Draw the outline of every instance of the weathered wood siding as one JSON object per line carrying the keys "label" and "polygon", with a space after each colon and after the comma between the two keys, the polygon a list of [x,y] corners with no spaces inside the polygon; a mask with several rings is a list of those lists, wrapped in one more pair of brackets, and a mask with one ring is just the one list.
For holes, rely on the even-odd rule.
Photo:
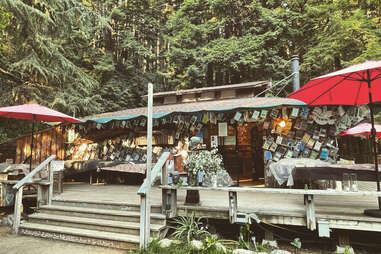
{"label": "weathered wood siding", "polygon": [[[32,165],[36,166],[39,164],[51,155],[57,155],[56,160],[64,160],[64,136],[61,126],[56,127],[39,133],[34,134],[33,160]],[[31,153],[30,147],[31,143],[31,135],[27,136],[21,137],[17,140],[16,150],[15,163],[22,163],[26,162],[29,157]]]}

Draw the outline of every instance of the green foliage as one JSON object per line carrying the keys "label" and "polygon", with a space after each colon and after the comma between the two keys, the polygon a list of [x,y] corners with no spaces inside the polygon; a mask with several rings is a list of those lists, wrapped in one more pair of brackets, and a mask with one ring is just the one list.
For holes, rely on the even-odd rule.
{"label": "green foliage", "polygon": [[300,238],[296,238],[291,242],[290,243],[291,245],[298,249],[301,249],[302,244]]}
{"label": "green foliage", "polygon": [[[198,250],[194,249],[189,243],[184,243],[184,242],[174,245],[169,246],[171,247],[165,248],[161,248],[158,242],[158,240],[153,240],[150,244],[147,249],[141,249],[134,251],[133,251],[129,253],[140,254],[226,254],[224,251],[218,250],[215,248],[204,249]],[[231,253],[229,250],[227,253]]]}
{"label": "green foliage", "polygon": [[239,244],[242,248],[250,250],[251,248],[252,250],[252,242],[251,237],[253,236],[253,232],[251,230],[250,225],[251,224],[247,223],[246,224],[240,227]]}
{"label": "green foliage", "polygon": [[172,236],[177,239],[188,242],[189,243],[193,240],[200,240],[211,234],[205,229],[204,230],[203,224],[201,221],[202,218],[195,218],[195,217],[194,213],[189,216],[186,217],[182,216],[178,218],[176,218],[174,222],[175,222],[176,226],[171,228],[175,230]]}
{"label": "green foliage", "polygon": [[[156,91],[213,86],[268,79],[281,80],[290,75],[290,59],[295,54],[300,56],[301,84],[312,78],[353,64],[373,59],[381,59],[381,6],[378,0],[358,1],[339,0],[335,1],[325,0],[256,1],[252,0],[235,1],[211,0],[160,0],[156,1],[142,0],[121,1],[117,0],[92,1],[88,0],[0,0],[0,87],[2,91],[0,105],[5,106],[33,102],[39,103],[78,117],[99,113],[144,106],[141,96],[145,94],[147,81],[154,83]],[[288,85],[284,94],[289,93],[292,86]]]}

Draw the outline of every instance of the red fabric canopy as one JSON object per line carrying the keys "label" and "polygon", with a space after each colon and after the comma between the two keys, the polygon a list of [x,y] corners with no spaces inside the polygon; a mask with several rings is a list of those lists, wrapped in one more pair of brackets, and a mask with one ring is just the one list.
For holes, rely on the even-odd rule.
{"label": "red fabric canopy", "polygon": [[34,120],[50,122],[81,122],[81,120],[75,118],[70,116],[51,109],[37,104],[26,104],[22,105],[6,107],[0,107],[0,117],[13,118],[19,119]]}
{"label": "red fabric canopy", "polygon": [[[341,136],[350,135],[364,135],[368,137],[372,134],[371,133],[372,125],[369,123],[362,123],[358,125],[340,133],[339,135]],[[376,133],[376,137],[381,138],[381,125],[375,125]]]}
{"label": "red fabric canopy", "polygon": [[381,61],[369,61],[364,63],[351,66],[341,70],[315,78],[311,80],[301,88],[287,96],[290,98],[297,99],[302,101],[309,105],[360,105],[369,103],[368,74],[368,70],[370,75],[372,100],[374,102],[381,101]]}

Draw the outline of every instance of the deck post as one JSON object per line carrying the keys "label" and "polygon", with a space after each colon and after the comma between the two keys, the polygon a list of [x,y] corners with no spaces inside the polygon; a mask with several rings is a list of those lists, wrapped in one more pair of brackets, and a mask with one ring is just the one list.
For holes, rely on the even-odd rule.
{"label": "deck post", "polygon": [[48,192],[48,197],[47,204],[50,205],[52,204],[53,191],[54,177],[54,173],[52,165],[52,163],[49,163],[47,166],[49,174],[49,184],[50,182],[48,189],[49,187]]}
{"label": "deck post", "polygon": [[151,180],[152,158],[152,126],[153,104],[153,84],[148,82],[148,99],[147,122],[147,162],[146,177],[147,185],[146,187],[145,206],[144,218],[145,216],[144,224],[144,247],[147,247],[150,241],[150,225],[151,205],[150,201],[151,195]]}
{"label": "deck post", "polygon": [[24,187],[23,186],[19,188],[16,193],[14,207],[14,214],[13,229],[14,233],[18,234],[19,229],[21,221],[22,206],[22,202],[23,190]]}
{"label": "deck post", "polygon": [[41,184],[38,184],[37,187],[37,208],[39,208],[42,206],[40,205],[45,205],[49,204],[49,196],[50,186],[51,185],[47,186]]}
{"label": "deck post", "polygon": [[309,195],[304,195],[304,200],[306,212],[306,227],[312,231],[316,230],[316,224],[315,209],[314,204],[313,195],[307,194]]}
{"label": "deck post", "polygon": [[237,192],[231,191],[228,192],[229,198],[229,222],[232,224],[236,222],[237,214]]}
{"label": "deck post", "polygon": [[145,230],[146,212],[146,196],[144,195],[140,195],[140,228],[139,237],[140,235],[139,243],[139,247],[142,248],[146,247],[145,244]]}

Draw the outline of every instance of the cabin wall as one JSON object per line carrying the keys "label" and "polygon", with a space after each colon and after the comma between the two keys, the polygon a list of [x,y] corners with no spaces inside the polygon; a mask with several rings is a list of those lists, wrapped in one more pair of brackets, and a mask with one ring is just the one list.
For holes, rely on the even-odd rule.
{"label": "cabin wall", "polygon": [[[58,126],[51,129],[38,133],[34,134],[33,154],[33,158],[32,165],[36,166],[42,162],[51,155],[55,154],[57,156],[57,160],[64,160],[64,136],[62,126]],[[16,148],[15,163],[29,163],[28,157],[29,158],[31,154],[31,135],[18,138],[16,142]]]}

